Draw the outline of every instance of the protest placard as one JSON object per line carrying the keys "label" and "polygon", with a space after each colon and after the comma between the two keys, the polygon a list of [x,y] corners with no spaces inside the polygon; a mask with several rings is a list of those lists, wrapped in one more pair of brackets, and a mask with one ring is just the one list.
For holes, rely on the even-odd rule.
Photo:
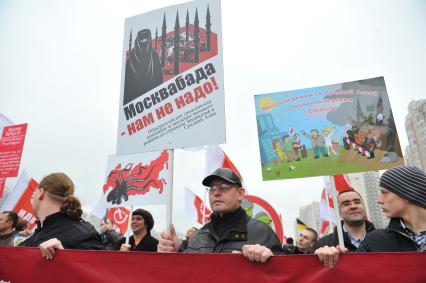
{"label": "protest placard", "polygon": [[305,89],[260,95],[255,96],[255,101],[263,180],[268,180],[296,178],[378,170],[391,168],[403,164],[403,159],[397,132],[383,76],[370,79]]}
{"label": "protest placard", "polygon": [[27,124],[13,125],[5,126],[3,129],[4,122],[0,123],[0,128],[2,128],[2,133],[0,143],[0,198],[2,197],[6,178],[11,177],[16,177],[18,174],[24,143],[27,128]]}
{"label": "protest placard", "polygon": [[120,94],[117,146],[117,155],[210,144],[225,143],[225,126],[221,18],[220,1],[195,1],[156,10],[126,19],[125,24],[122,75]]}
{"label": "protest placard", "polygon": [[13,125],[4,127],[0,142],[0,178],[12,177],[16,177],[18,174],[25,137],[27,126],[27,124],[21,124],[19,125]]}
{"label": "protest placard", "polygon": [[139,206],[146,205],[158,205],[167,203],[167,192],[170,188],[169,176],[169,152],[165,150],[161,152],[150,152],[137,154],[117,156],[113,155],[109,157],[106,175],[103,187],[103,199],[107,207]]}

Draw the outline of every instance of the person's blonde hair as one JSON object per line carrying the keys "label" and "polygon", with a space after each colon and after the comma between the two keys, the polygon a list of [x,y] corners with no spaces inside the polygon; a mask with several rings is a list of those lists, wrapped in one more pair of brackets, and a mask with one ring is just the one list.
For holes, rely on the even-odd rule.
{"label": "person's blonde hair", "polygon": [[53,173],[43,178],[39,185],[39,187],[44,189],[50,198],[57,201],[62,203],[60,210],[63,213],[74,219],[79,219],[82,214],[81,204],[79,200],[74,194],[74,185],[72,181],[66,174],[62,173]]}
{"label": "person's blonde hair", "polygon": [[322,130],[322,132],[330,133],[333,129],[332,127],[324,127],[320,130]]}

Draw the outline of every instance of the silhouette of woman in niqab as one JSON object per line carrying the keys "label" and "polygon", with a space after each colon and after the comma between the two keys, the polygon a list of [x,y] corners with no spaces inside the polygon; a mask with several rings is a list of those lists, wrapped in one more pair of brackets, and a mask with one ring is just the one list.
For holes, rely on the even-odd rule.
{"label": "silhouette of woman in niqab", "polygon": [[151,33],[149,29],[144,29],[139,31],[135,40],[135,44],[126,63],[125,80],[123,105],[128,103],[159,85],[163,82],[162,70],[159,57],[156,51],[152,47]]}

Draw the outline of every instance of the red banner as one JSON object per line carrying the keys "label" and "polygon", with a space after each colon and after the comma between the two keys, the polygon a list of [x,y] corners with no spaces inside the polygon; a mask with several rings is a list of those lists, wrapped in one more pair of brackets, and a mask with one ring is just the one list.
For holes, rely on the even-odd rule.
{"label": "red banner", "polygon": [[147,282],[154,283],[173,282],[198,283],[219,282],[223,283],[250,282],[325,282],[329,283],[334,282],[356,283],[363,282],[426,282],[426,271],[425,267],[426,253],[380,253],[343,255],[336,268],[325,268],[320,265],[318,259],[312,255],[277,256],[272,258],[266,264],[254,263],[248,261],[240,255],[234,254],[169,254],[134,252],[60,250],[51,262],[43,259],[38,248],[26,248],[0,247],[0,280],[13,283],[28,282],[129,282]]}
{"label": "red banner", "polygon": [[18,175],[19,167],[27,128],[27,124],[21,124],[19,125],[15,125],[4,127],[2,136],[0,142],[0,178],[15,177]]}

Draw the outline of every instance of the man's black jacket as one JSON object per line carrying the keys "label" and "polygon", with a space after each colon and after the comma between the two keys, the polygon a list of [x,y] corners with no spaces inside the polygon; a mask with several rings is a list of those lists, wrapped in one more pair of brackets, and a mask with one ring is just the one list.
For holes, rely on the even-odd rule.
{"label": "man's black jacket", "polygon": [[280,241],[272,229],[265,223],[249,217],[240,206],[238,209],[221,217],[215,214],[211,214],[211,221],[203,226],[194,236],[189,239],[187,248],[182,252],[203,253],[230,253],[235,250],[240,251],[244,245],[252,245],[257,244],[265,246],[272,250],[275,255],[283,253]]}
{"label": "man's black jacket", "polygon": [[[337,229],[335,229],[335,231],[331,234],[325,236],[319,239],[314,245],[311,250],[311,253],[314,253],[316,249],[326,246],[336,246],[339,244],[338,241]],[[357,247],[352,244],[348,235],[343,231],[344,244],[347,249],[351,252],[357,251]],[[375,230],[374,224],[368,221],[365,221],[366,225],[366,229],[367,235],[373,231]],[[343,222],[342,220],[342,224],[343,226]]]}
{"label": "man's black jacket", "polygon": [[38,226],[33,235],[20,244],[20,246],[37,247],[42,243],[50,239],[55,238],[61,241],[62,245],[65,249],[99,250],[103,248],[102,241],[98,233],[91,224],[81,219],[72,219],[65,214],[60,212],[57,212],[46,217],[42,226],[38,222]]}
{"label": "man's black jacket", "polygon": [[422,247],[418,247],[413,239],[410,238],[408,234],[403,228],[400,223],[400,219],[398,218],[391,219],[387,228],[385,229],[378,229],[368,234],[365,240],[360,246],[356,252],[399,252],[422,251],[426,251],[426,245]]}

